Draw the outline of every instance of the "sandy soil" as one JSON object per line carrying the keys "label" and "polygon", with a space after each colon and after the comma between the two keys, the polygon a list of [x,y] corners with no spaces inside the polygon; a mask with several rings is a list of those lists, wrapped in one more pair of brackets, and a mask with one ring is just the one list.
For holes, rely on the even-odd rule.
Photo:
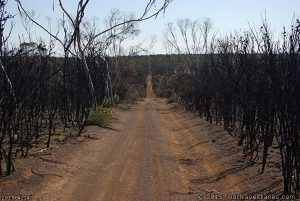
{"label": "sandy soil", "polygon": [[186,111],[176,104],[166,104],[164,99],[155,98],[152,91],[150,75],[148,79],[147,98],[137,104],[127,108],[123,107],[116,109],[113,122],[110,129],[106,129],[95,127],[88,127],[83,136],[70,139],[66,144],[52,149],[50,154],[32,156],[28,159],[16,161],[17,171],[11,178],[0,180],[1,189],[0,195],[10,194],[15,195],[20,194],[31,195],[31,200],[43,200],[47,201],[56,200],[66,201],[70,200],[83,201],[148,201],[205,200],[209,198],[227,200],[242,200],[227,196],[234,195],[247,195],[259,193],[279,194],[281,179],[280,170],[275,163],[269,163],[265,175],[259,174],[260,165],[249,166],[246,159],[242,157],[242,151],[233,138],[223,131],[222,127],[210,124]]}

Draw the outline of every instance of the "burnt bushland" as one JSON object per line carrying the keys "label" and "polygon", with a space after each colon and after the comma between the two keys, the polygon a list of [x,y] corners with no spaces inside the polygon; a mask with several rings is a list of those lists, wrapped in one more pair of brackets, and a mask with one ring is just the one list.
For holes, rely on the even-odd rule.
{"label": "burnt bushland", "polygon": [[268,159],[269,148],[273,146],[280,149],[281,167],[284,183],[284,194],[297,194],[300,189],[300,160],[299,156],[300,148],[299,136],[300,130],[300,23],[297,19],[288,32],[284,27],[280,40],[274,40],[266,21],[260,28],[251,28],[245,32],[232,34],[225,37],[211,39],[210,48],[207,48],[207,53],[197,54],[186,53],[165,55],[152,58],[153,68],[154,89],[157,95],[168,96],[177,95],[179,100],[189,109],[198,112],[199,116],[204,118],[211,123],[222,124],[227,131],[238,139],[239,145],[243,146],[245,155],[247,155],[251,163],[262,162],[261,174],[264,172]]}

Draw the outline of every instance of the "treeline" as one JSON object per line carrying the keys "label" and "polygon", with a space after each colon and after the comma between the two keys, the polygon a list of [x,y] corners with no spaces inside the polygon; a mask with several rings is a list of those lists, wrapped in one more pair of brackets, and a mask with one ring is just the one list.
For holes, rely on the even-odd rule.
{"label": "treeline", "polygon": [[[250,27],[248,31],[233,34],[218,38],[211,33],[211,37],[207,34],[211,27],[208,19],[200,23],[188,20],[180,20],[177,25],[169,24],[166,33],[167,44],[169,45],[169,55],[159,56],[152,59],[153,67],[154,90],[159,95],[166,96],[173,101],[181,101],[188,109],[197,111],[200,117],[204,117],[208,122],[224,125],[224,129],[238,138],[239,144],[243,146],[244,152],[252,163],[260,161],[262,165],[261,174],[265,169],[270,147],[276,147],[280,149],[281,165],[282,174],[284,179],[284,194],[297,194],[300,189],[300,74],[300,21],[296,20],[289,31],[283,28],[280,40],[274,40],[269,26],[265,20],[260,28]],[[182,36],[184,44],[180,47],[177,39]]]}

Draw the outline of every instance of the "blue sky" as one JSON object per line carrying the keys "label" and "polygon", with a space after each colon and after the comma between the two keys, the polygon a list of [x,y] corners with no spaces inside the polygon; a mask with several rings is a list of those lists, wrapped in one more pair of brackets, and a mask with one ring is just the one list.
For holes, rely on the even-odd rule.
{"label": "blue sky", "polygon": [[[202,19],[206,17],[210,18],[213,23],[214,30],[221,34],[225,34],[237,30],[247,29],[248,23],[260,25],[262,17],[266,11],[268,21],[275,32],[280,31],[283,25],[290,25],[293,15],[300,17],[300,0],[174,0],[168,8],[164,16],[159,17],[140,24],[141,34],[135,41],[147,39],[154,35],[157,37],[157,43],[153,51],[155,53],[164,53],[161,43],[163,39],[162,32],[166,23],[171,22],[176,22],[178,18]],[[90,0],[86,13],[87,18],[98,17],[101,24],[111,10],[116,8],[126,12],[135,12],[137,15],[142,12],[148,0]],[[62,15],[58,6],[58,0],[54,0],[55,8],[53,13],[52,6],[53,0],[22,0],[24,7],[28,10],[34,10],[38,20],[47,27],[47,23],[46,16],[51,17],[54,21]],[[15,0],[9,0],[7,10],[12,14],[18,14],[15,18],[16,23],[11,40],[12,42],[17,40],[19,34],[25,33],[19,20],[18,12]],[[77,0],[63,0],[66,8],[70,11],[75,11]],[[41,29],[34,28],[35,35],[45,37],[47,36]]]}

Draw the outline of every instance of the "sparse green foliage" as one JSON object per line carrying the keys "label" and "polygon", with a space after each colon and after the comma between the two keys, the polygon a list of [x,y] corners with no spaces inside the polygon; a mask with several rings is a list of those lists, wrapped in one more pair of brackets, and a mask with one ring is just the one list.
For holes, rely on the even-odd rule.
{"label": "sparse green foliage", "polygon": [[121,100],[119,96],[118,95],[114,95],[113,99],[113,103],[117,105],[120,104]]}
{"label": "sparse green foliage", "polygon": [[86,121],[86,125],[96,125],[102,127],[107,127],[109,125],[111,118],[111,114],[110,110],[102,106],[98,105],[95,107],[91,109],[89,116]]}
{"label": "sparse green foliage", "polygon": [[168,97],[167,100],[169,104],[174,102],[178,102],[179,101],[179,97],[176,93],[172,92]]}
{"label": "sparse green foliage", "polygon": [[54,135],[50,138],[52,138],[52,140],[56,140],[60,142],[64,142],[66,139],[66,133],[62,133]]}
{"label": "sparse green foliage", "polygon": [[111,102],[110,98],[109,98],[105,96],[102,102],[102,106],[106,108],[109,108],[111,106]]}
{"label": "sparse green foliage", "polygon": [[111,102],[111,100],[113,104],[113,105],[117,105],[120,104],[121,100],[121,99],[119,95],[114,95],[112,99],[112,100],[111,99],[105,96],[102,102],[102,106],[105,108],[108,108],[112,106]]}

